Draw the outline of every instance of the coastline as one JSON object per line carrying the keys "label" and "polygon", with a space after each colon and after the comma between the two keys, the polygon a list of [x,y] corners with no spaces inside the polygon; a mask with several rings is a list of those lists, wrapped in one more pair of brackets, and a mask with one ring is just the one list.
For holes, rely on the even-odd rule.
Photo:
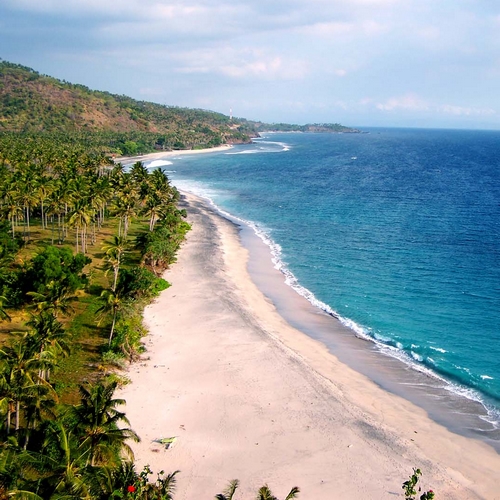
{"label": "coastline", "polygon": [[[241,480],[240,495],[251,495],[266,481],[278,497],[299,484],[303,498],[386,498],[388,494],[401,495],[401,485],[415,466],[423,469],[422,487],[436,490],[439,498],[498,498],[494,476],[500,468],[500,457],[486,444],[454,434],[432,421],[424,411],[400,397],[385,391],[367,378],[341,363],[322,344],[290,326],[277,312],[270,300],[254,285],[247,271],[248,251],[241,245],[238,227],[218,214],[201,200],[188,195],[188,219],[194,225],[174,267],[164,275],[173,285],[145,310],[145,321],[151,333],[145,339],[150,360],[132,366],[129,375],[133,383],[122,390],[120,396],[127,400],[126,412],[132,426],[142,438],[142,443],[132,445],[139,465],[149,463],[154,471],[180,469],[178,498],[210,497],[223,490],[230,478]],[[167,451],[153,440],[177,435],[175,446]],[[301,297],[293,305],[302,308]]]}
{"label": "coastline", "polygon": [[226,144],[221,146],[210,148],[187,150],[161,151],[134,156],[124,156],[113,158],[114,163],[124,162],[128,164],[137,161],[149,161],[162,158],[174,157],[188,155],[222,152],[230,149],[234,146]]}

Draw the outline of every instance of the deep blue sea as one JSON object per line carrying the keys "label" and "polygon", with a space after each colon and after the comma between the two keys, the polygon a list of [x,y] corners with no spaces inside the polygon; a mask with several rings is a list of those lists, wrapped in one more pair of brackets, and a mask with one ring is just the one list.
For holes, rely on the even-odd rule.
{"label": "deep blue sea", "polygon": [[251,223],[272,248],[276,263],[287,277],[287,282],[321,308],[334,313],[358,335],[372,339],[384,353],[446,382],[453,391],[482,402],[490,411],[488,419],[499,422],[500,394],[500,132],[405,129],[365,129],[360,134],[266,134],[251,145],[237,146],[227,152],[169,158],[172,164],[163,166],[176,186],[210,198],[222,210]]}

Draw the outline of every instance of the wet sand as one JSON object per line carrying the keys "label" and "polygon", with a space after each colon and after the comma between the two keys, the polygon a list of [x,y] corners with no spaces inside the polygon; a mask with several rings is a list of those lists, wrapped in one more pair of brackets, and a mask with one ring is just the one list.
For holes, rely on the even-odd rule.
{"label": "wet sand", "polygon": [[[422,487],[437,491],[437,499],[498,498],[496,479],[500,466],[500,456],[484,443],[452,433],[429,418],[425,411],[402,398],[382,389],[368,378],[342,363],[319,341],[311,338],[289,324],[278,314],[274,305],[254,284],[248,272],[248,251],[241,245],[239,228],[197,198],[189,196],[187,209],[193,228],[179,254],[178,261],[164,276],[173,285],[145,310],[145,322],[151,332],[145,339],[148,359],[131,367],[129,375],[132,381],[119,395],[127,400],[126,411],[132,426],[143,440],[133,446],[139,465],[148,464],[156,471],[180,469],[176,499],[212,498],[223,490],[230,479],[238,478],[242,484],[236,498],[251,498],[265,482],[277,497],[284,497],[294,484],[301,488],[300,498],[317,500],[403,497],[401,486],[415,466],[423,470]],[[307,307],[307,301],[295,294],[288,306],[299,312]],[[167,450],[155,439],[176,436],[175,446]],[[276,277],[263,273],[260,278],[271,288],[279,285]],[[258,273],[258,261],[271,258],[264,254],[251,260],[252,274]]]}

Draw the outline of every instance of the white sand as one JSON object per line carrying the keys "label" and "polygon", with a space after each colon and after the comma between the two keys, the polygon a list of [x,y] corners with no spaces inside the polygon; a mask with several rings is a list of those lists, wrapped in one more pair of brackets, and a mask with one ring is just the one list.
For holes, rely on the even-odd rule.
{"label": "white sand", "polygon": [[[190,195],[188,212],[193,228],[179,254],[178,262],[164,276],[173,284],[144,313],[150,334],[145,340],[150,359],[131,367],[129,375],[132,381],[119,395],[127,400],[126,413],[143,442],[133,446],[139,465],[150,464],[154,471],[180,469],[176,500],[210,499],[223,490],[230,479],[238,478],[242,484],[235,499],[253,499],[259,486],[267,483],[278,498],[284,498],[293,485],[301,488],[300,498],[310,500],[403,498],[401,486],[415,466],[423,469],[422,487],[437,491],[437,499],[500,498],[498,486],[500,456],[485,444],[453,434],[429,419],[423,410],[400,398],[384,391],[369,380],[341,363],[320,344],[288,325],[278,314],[273,305],[253,284],[246,270],[247,251],[239,244],[237,228]],[[169,450],[154,442],[156,438],[178,436],[175,445]]]}
{"label": "white sand", "polygon": [[201,154],[219,152],[226,151],[232,148],[233,146],[227,144],[217,147],[211,148],[188,150],[162,151],[135,156],[129,157],[125,156],[112,158],[115,163],[122,162],[130,163],[136,161],[149,161],[157,159],[197,154]]}

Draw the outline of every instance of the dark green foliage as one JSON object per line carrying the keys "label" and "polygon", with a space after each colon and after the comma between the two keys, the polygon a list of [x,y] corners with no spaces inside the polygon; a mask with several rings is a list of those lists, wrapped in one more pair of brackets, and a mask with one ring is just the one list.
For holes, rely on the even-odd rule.
{"label": "dark green foliage", "polygon": [[263,123],[256,123],[256,128],[258,132],[272,131],[273,132],[304,132],[327,133],[357,133],[360,131],[337,123],[331,123],[309,124],[301,125],[281,123],[275,123],[271,124]]}
{"label": "dark green foliage", "polygon": [[12,307],[18,307],[31,299],[30,295],[43,295],[58,287],[60,292],[73,293],[87,284],[88,279],[81,271],[92,260],[83,254],[74,255],[70,248],[49,246],[29,261],[19,270],[5,273],[0,278],[1,291],[8,300],[8,305]]}
{"label": "dark green foliage", "polygon": [[87,282],[87,278],[82,272],[83,268],[92,261],[90,258],[80,253],[75,255],[69,247],[59,247],[49,246],[32,259],[25,272],[24,280],[29,282],[33,290],[40,293],[44,291],[49,283],[53,281],[63,282],[66,285],[69,292],[74,292],[85,285]]}
{"label": "dark green foliage", "polygon": [[161,291],[167,289],[170,285],[167,281],[162,278],[157,277],[156,275],[144,267],[136,267],[129,269],[124,269],[120,272],[117,289],[121,295],[136,298],[148,298],[157,296]]}
{"label": "dark green foliage", "polygon": [[4,220],[0,220],[0,267],[9,264],[11,260],[11,256],[15,254],[21,248],[22,244],[22,240],[19,235],[17,238],[12,238],[8,221]]}

